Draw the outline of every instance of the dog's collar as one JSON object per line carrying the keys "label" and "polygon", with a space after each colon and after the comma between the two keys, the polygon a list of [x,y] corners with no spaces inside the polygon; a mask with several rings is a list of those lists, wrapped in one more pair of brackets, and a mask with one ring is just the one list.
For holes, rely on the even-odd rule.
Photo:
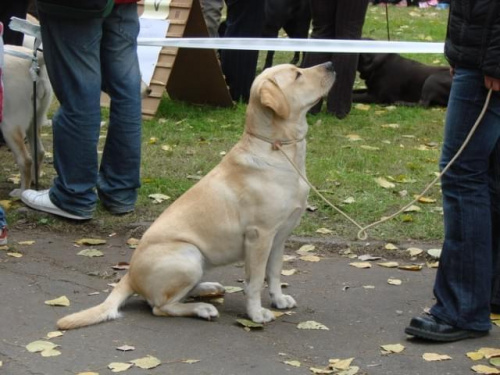
{"label": "dog's collar", "polygon": [[278,150],[281,146],[286,145],[290,145],[295,144],[301,142],[305,140],[305,136],[299,139],[295,139],[279,140],[269,138],[262,135],[256,134],[249,131],[246,131],[247,134],[254,137],[271,144],[273,150]]}

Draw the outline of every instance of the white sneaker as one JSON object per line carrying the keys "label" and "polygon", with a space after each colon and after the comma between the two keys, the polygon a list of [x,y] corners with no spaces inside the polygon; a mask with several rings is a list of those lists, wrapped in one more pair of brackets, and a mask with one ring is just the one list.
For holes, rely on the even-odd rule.
{"label": "white sneaker", "polygon": [[75,220],[87,220],[91,218],[85,217],[75,215],[67,212],[59,208],[53,204],[49,197],[49,190],[38,191],[29,189],[23,191],[21,195],[21,200],[28,206],[34,209],[56,215]]}

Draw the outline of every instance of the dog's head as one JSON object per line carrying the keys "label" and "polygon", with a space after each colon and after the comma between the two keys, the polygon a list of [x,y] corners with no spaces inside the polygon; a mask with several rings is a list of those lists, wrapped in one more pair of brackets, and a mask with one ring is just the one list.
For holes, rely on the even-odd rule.
{"label": "dog's head", "polygon": [[265,70],[255,79],[251,89],[249,107],[257,107],[262,109],[274,118],[285,120],[291,120],[298,119],[306,114],[309,109],[328,93],[334,82],[335,78],[335,74],[332,63],[328,62],[320,65],[314,66],[310,68],[302,69],[290,64],[284,64],[275,66]]}

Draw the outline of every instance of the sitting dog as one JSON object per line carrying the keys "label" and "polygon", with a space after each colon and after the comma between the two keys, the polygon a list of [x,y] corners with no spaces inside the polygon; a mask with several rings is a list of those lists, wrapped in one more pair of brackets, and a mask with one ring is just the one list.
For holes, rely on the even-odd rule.
{"label": "sitting dog", "polygon": [[[4,86],[4,98],[3,119],[0,124],[0,128],[7,145],[10,149],[20,170],[21,187],[11,192],[11,196],[20,196],[21,192],[31,186],[35,170],[33,158],[38,165],[39,174],[45,152],[40,137],[40,128],[46,120],[48,110],[52,101],[52,87],[49,80],[42,54],[38,54],[38,63],[40,68],[36,83],[36,113],[34,117],[33,105],[33,81],[30,74],[31,60],[33,51],[24,47],[5,45],[3,82]],[[34,118],[37,122],[37,155],[35,155],[34,134]],[[29,152],[25,142],[26,137],[30,148]]]}
{"label": "sitting dog", "polygon": [[429,66],[413,60],[405,58],[395,53],[362,53],[359,57],[358,69],[361,79],[365,80],[366,89],[354,90],[353,102],[366,103],[391,104],[395,103],[406,104],[413,104],[417,103],[425,107],[433,105],[447,106],[451,86],[452,78],[448,67]]}
{"label": "sitting dog", "polygon": [[309,188],[283,154],[275,149],[278,144],[282,144],[282,150],[291,158],[301,171],[305,173],[306,134],[308,127],[306,120],[306,112],[329,91],[336,75],[330,62],[307,69],[301,69],[289,64],[275,66],[266,70],[256,78],[252,86],[246,116],[245,132],[240,140],[216,167],[166,209],[145,233],[132,257],[129,270],[104,302],[97,306],[62,318],[56,323],[60,329],[70,329],[89,325],[117,317],[119,308],[129,296],[137,292],[147,300],[155,316],[193,316],[211,320],[219,315],[214,305],[202,302],[184,303],[185,297],[221,294],[225,291],[220,283],[200,282],[205,269],[245,260],[246,280],[247,314],[255,322],[264,323],[274,319],[273,312],[261,306],[261,291],[266,277],[272,304],[280,309],[288,309],[297,305],[291,296],[282,293],[280,279],[285,241],[299,222],[305,209]]}
{"label": "sitting dog", "polygon": [[[265,19],[263,37],[270,38],[277,38],[280,30],[282,27],[290,38],[298,38],[307,39],[309,35],[309,31],[311,20],[311,15],[308,0],[266,0],[265,9]],[[271,67],[273,63],[274,51],[268,51],[266,57],[264,69]],[[300,57],[300,52],[295,52],[291,64],[298,64]]]}

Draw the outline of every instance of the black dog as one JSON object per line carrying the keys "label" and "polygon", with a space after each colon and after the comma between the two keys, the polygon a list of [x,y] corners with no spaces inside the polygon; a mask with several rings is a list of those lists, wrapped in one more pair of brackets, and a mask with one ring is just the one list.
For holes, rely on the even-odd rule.
{"label": "black dog", "polygon": [[[311,15],[308,0],[266,0],[265,9],[265,22],[264,26],[263,37],[270,38],[274,38],[278,37],[279,32],[282,27],[290,38],[308,38],[311,19]],[[273,63],[274,51],[268,51],[265,62],[264,69],[270,67]],[[297,64],[300,59],[300,52],[295,52],[291,64]]]}
{"label": "black dog", "polygon": [[451,85],[452,78],[448,67],[429,66],[413,60],[405,58],[395,53],[378,54],[362,53],[359,57],[358,70],[360,74],[360,78],[364,80],[367,88],[353,91],[353,102],[368,103],[391,104],[395,103],[406,104],[417,103],[426,107],[433,105],[447,106]]}

